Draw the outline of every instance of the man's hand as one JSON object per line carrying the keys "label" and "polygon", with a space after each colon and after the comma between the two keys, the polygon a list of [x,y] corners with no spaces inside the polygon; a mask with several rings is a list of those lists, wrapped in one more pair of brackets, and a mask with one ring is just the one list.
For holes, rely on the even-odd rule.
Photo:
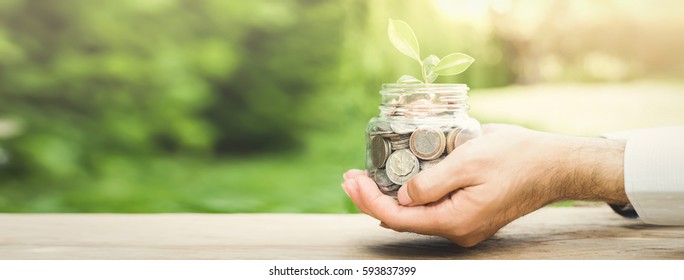
{"label": "man's hand", "polygon": [[624,191],[623,166],[624,142],[594,138],[572,137],[534,131],[510,125],[484,125],[482,136],[469,141],[457,148],[444,160],[432,168],[421,172],[400,188],[398,195],[399,202],[381,193],[375,183],[362,170],[351,170],[344,174],[345,181],[342,185],[345,191],[361,211],[380,220],[382,226],[399,231],[408,231],[445,237],[459,245],[467,247],[473,246],[490,237],[502,227],[520,217],[553,202],[571,199],[596,200],[625,205],[628,201]]}

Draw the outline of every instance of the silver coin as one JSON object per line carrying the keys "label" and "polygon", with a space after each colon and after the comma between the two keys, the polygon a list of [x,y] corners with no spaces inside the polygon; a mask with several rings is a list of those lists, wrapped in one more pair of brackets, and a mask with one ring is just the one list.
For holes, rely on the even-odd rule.
{"label": "silver coin", "polygon": [[383,194],[388,195],[389,192],[391,192],[390,190],[390,186],[378,186],[379,189]]}
{"label": "silver coin", "polygon": [[371,137],[370,142],[371,153],[370,153],[372,165],[377,168],[382,168],[385,164],[391,150],[389,142],[380,136],[376,135]]}
{"label": "silver coin", "polygon": [[381,135],[385,138],[390,139],[390,140],[396,137],[402,136],[399,134],[397,134],[392,131],[390,131],[386,133],[385,132],[381,133],[378,134]]}
{"label": "silver coin", "polygon": [[411,151],[407,149],[399,150],[392,153],[387,160],[387,164],[386,171],[387,175],[392,182],[399,185],[402,185],[408,181],[412,177],[419,172],[419,162],[415,155]]}
{"label": "silver coin", "polygon": [[394,138],[401,138],[410,137],[410,136],[413,131],[408,131],[410,132],[400,133],[395,133],[392,135],[391,135],[387,137]]}
{"label": "silver coin", "polygon": [[393,184],[389,186],[388,185],[387,189],[389,192],[393,192],[398,191],[398,190],[401,186],[402,185]]}
{"label": "silver coin", "polygon": [[407,143],[395,145],[392,145],[392,149],[393,151],[405,149],[409,149],[409,145],[408,142]]}
{"label": "silver coin", "polygon": [[404,145],[404,144],[408,145],[409,141],[407,138],[406,140],[392,141],[389,142],[393,145]]}
{"label": "silver coin", "polygon": [[380,191],[384,194],[392,197],[396,199],[397,194],[398,192],[398,188],[402,187],[398,185],[392,185],[388,187],[379,187]]}
{"label": "silver coin", "polygon": [[389,136],[388,139],[392,142],[400,142],[404,141],[408,142],[410,138],[410,134],[394,134],[396,135]]}
{"label": "silver coin", "polygon": [[388,137],[390,141],[396,141],[394,142],[403,141],[408,141],[410,138],[410,134],[398,134],[395,136],[390,136]]}
{"label": "silver coin", "polygon": [[389,124],[391,128],[395,133],[402,134],[404,134],[413,132],[417,127],[415,125],[398,122],[393,122]]}
{"label": "silver coin", "polygon": [[401,135],[394,137],[389,138],[392,150],[408,149],[409,145],[409,139],[410,135],[406,134],[407,135]]}
{"label": "silver coin", "polygon": [[371,131],[373,132],[369,132],[369,135],[373,136],[378,135],[388,136],[387,135],[395,134],[391,131]]}
{"label": "silver coin", "polygon": [[376,169],[372,177],[376,183],[379,187],[388,187],[392,185],[393,184],[391,180],[388,177],[385,169]]}
{"label": "silver coin", "polygon": [[389,138],[390,142],[393,143],[408,143],[410,139],[409,139],[408,135],[407,137],[399,138]]}
{"label": "silver coin", "polygon": [[376,128],[375,126],[376,131],[390,132],[391,130],[391,128],[389,122],[380,121],[382,122],[376,122]]}
{"label": "silver coin", "polygon": [[412,152],[419,158],[426,160],[430,160],[438,158],[443,153],[446,146],[446,140],[443,132],[437,129],[431,128],[418,128],[411,136],[409,145]]}
{"label": "silver coin", "polygon": [[396,143],[409,142],[410,138],[408,137],[405,137],[401,138],[390,138],[390,140],[392,143]]}

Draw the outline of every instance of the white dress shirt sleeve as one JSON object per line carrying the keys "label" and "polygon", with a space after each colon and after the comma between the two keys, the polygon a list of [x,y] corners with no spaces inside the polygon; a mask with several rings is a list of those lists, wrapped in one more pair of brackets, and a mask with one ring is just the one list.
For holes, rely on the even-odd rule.
{"label": "white dress shirt sleeve", "polygon": [[641,220],[647,223],[665,225],[684,225],[684,126],[645,129],[616,133],[603,134],[603,136],[610,139],[627,139],[624,157],[624,174],[625,190],[628,198]]}

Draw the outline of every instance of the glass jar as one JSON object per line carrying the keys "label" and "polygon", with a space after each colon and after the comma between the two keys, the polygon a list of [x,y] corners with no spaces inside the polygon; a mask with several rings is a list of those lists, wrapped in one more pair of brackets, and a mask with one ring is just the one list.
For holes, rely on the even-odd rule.
{"label": "glass jar", "polygon": [[369,177],[374,180],[382,192],[395,198],[399,188],[419,172],[430,168],[443,159],[458,146],[481,134],[481,127],[479,122],[468,115],[467,94],[469,88],[464,84],[383,84],[381,91],[382,102],[379,108],[381,113],[369,121],[366,131],[366,167]]}

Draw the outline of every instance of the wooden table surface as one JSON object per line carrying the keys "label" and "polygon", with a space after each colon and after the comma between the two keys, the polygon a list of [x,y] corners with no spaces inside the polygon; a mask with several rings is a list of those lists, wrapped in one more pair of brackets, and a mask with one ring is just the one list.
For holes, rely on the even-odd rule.
{"label": "wooden table surface", "polygon": [[364,215],[322,214],[0,214],[0,259],[684,259],[684,227],[651,226],[617,216],[607,207],[543,208],[542,209],[508,225],[491,239],[473,248],[460,248],[441,238],[407,233],[399,233],[379,227],[377,221]]}

